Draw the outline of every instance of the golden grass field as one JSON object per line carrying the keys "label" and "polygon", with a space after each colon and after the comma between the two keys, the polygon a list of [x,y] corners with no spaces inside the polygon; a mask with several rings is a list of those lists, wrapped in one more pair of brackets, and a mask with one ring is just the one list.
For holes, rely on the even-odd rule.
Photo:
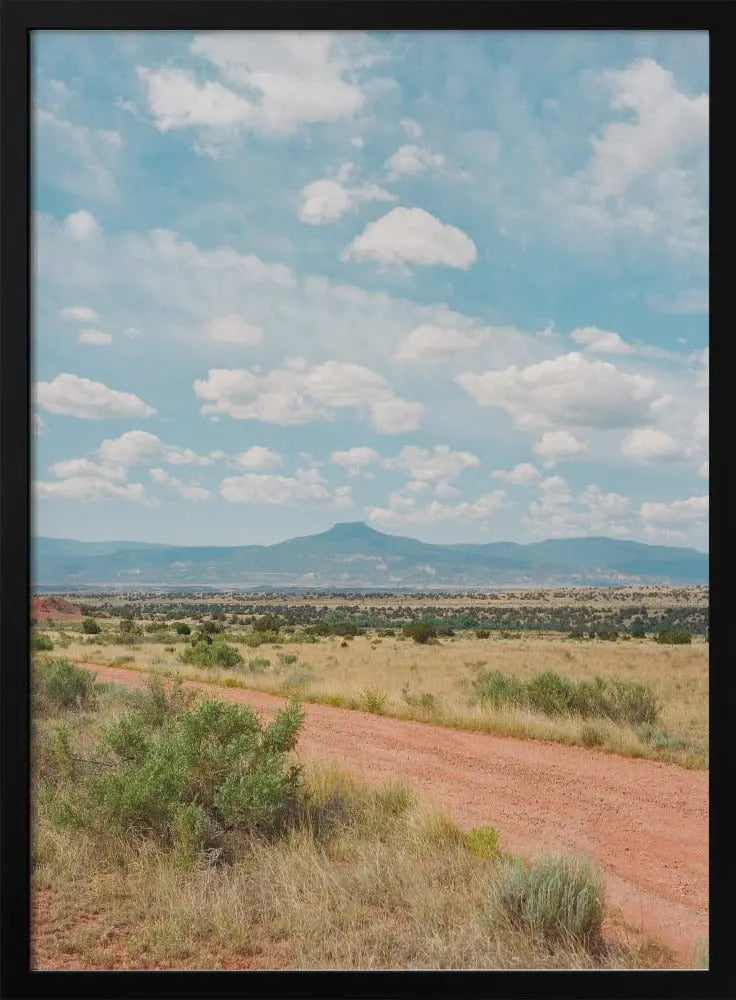
{"label": "golden grass field", "polygon": [[[226,639],[240,650],[246,664],[235,669],[197,668],[181,663],[184,642],[97,645],[93,638],[67,632],[68,645],[59,653],[73,660],[115,664],[151,672],[241,686],[274,693],[297,693],[300,697],[407,718],[426,719],[448,725],[538,739],[587,744],[592,721],[573,717],[549,717],[521,709],[472,704],[472,681],[478,669],[497,670],[525,679],[547,669],[574,680],[595,677],[644,682],[652,686],[661,707],[657,728],[674,739],[658,747],[644,742],[633,728],[602,719],[594,722],[596,744],[609,751],[670,761],[689,767],[707,767],[708,715],[708,644],[697,636],[691,645],[672,646],[635,638],[615,642],[571,639],[555,634],[532,634],[504,639],[493,633],[489,639],[477,639],[472,633],[443,638],[436,644],[421,645],[400,637],[359,636],[345,642],[338,637],[325,637],[314,643],[278,642],[250,648],[238,640],[243,630],[232,629]],[[424,694],[431,694],[434,704],[425,709],[417,702]],[[58,629],[48,632],[58,641]]]}

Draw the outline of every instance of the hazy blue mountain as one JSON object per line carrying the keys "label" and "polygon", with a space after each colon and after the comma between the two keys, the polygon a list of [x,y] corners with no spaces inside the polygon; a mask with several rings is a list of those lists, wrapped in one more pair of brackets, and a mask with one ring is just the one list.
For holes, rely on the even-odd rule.
{"label": "hazy blue mountain", "polygon": [[362,522],[341,523],[320,534],[295,538],[269,546],[195,547],[129,542],[81,542],[65,539],[35,538],[32,551],[33,583],[35,588],[124,587],[264,587],[469,589],[520,586],[551,586],[648,584],[705,584],[708,580],[708,555],[693,549],[652,545],[603,537],[554,539],[532,544],[503,543],[438,545],[376,531]]}

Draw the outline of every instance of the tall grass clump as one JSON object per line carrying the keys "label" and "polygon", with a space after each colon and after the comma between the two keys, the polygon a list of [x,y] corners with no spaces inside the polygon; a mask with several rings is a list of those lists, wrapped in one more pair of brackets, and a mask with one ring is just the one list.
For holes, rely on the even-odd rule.
{"label": "tall grass clump", "polygon": [[512,923],[519,925],[553,945],[558,942],[577,943],[590,950],[600,944],[605,904],[604,882],[599,871],[583,856],[551,856],[541,858],[529,865],[517,859],[507,863],[499,890],[499,902]]}
{"label": "tall grass clump", "polygon": [[33,631],[31,635],[30,640],[30,648],[32,652],[41,651],[51,651],[54,647],[54,643],[50,636]]}
{"label": "tall grass clump", "polygon": [[627,723],[633,725],[653,724],[658,716],[659,708],[655,694],[650,686],[640,682],[609,680],[598,677],[576,681],[561,676],[550,670],[539,673],[526,682],[498,671],[480,670],[472,684],[477,699],[495,706],[509,705],[529,709],[549,716],[572,715],[588,718],[606,718],[618,723]]}
{"label": "tall grass clump", "polygon": [[270,835],[283,830],[298,809],[301,771],[288,757],[296,744],[304,716],[297,702],[293,702],[264,727],[251,707],[211,699],[184,705],[158,688],[142,698],[141,702],[106,726],[96,744],[86,750],[85,759],[94,763],[93,771],[78,782],[58,791],[52,816],[57,825],[85,829],[100,836],[120,835],[149,837],[162,844],[197,852],[208,847],[229,852],[243,836]]}

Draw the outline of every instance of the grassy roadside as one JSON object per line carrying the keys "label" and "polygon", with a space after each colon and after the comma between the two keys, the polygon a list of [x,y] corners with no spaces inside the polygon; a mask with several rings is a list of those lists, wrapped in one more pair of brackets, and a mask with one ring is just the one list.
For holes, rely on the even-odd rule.
{"label": "grassy roadside", "polygon": [[[708,768],[708,748],[706,743],[649,725],[637,726],[623,725],[606,718],[587,719],[567,714],[550,717],[524,707],[504,704],[468,704],[460,699],[441,701],[430,692],[414,695],[408,685],[403,687],[398,697],[377,686],[368,683],[348,693],[334,674],[331,679],[338,690],[327,692],[316,690],[300,673],[298,659],[279,670],[276,656],[276,670],[248,670],[248,662],[241,668],[223,670],[215,667],[198,668],[172,660],[168,665],[153,662],[155,656],[142,663],[130,652],[124,656],[99,658],[82,655],[75,649],[71,658],[76,663],[85,662],[159,676],[266,693],[286,698],[297,695],[302,701],[460,729],[585,747],[615,754],[676,764],[688,769],[700,770]],[[251,660],[267,659],[255,656]]]}
{"label": "grassy roadside", "polygon": [[[344,968],[348,969],[413,968],[646,968],[667,965],[668,955],[648,942],[600,936],[605,907],[601,878],[584,858],[550,858],[531,865],[498,851],[496,832],[487,827],[464,834],[446,814],[424,807],[403,783],[371,790],[341,772],[314,765],[300,774],[297,799],[272,779],[278,773],[292,773],[293,745],[284,717],[275,729],[254,729],[245,709],[236,705],[218,715],[205,698],[191,704],[174,690],[131,691],[114,685],[96,685],[88,673],[49,670],[36,685],[34,720],[34,968]],[[235,812],[227,813],[221,791],[237,768],[248,781],[262,773],[272,775],[253,799],[253,784]],[[204,808],[206,822],[194,839],[193,826],[180,822],[194,802]],[[279,824],[265,823],[255,800],[287,807]],[[208,719],[205,743],[191,743],[192,720]],[[168,778],[184,761],[188,770],[173,793]],[[268,746],[271,757],[246,757],[252,747]],[[174,767],[161,771],[157,764],[168,759]],[[177,811],[161,811],[169,798]],[[242,741],[247,730],[255,742]]]}

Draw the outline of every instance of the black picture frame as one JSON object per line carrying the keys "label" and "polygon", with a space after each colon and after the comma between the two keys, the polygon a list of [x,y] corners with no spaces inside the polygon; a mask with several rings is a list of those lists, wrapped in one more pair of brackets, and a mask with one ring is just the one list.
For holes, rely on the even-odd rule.
{"label": "black picture frame", "polygon": [[[1,694],[1,783],[0,992],[3,997],[151,997],[320,996],[387,997],[403,995],[485,997],[613,997],[724,998],[736,996],[736,982],[729,933],[736,890],[734,879],[734,827],[729,806],[736,783],[733,744],[728,736],[735,704],[732,633],[728,625],[730,494],[726,480],[736,442],[733,407],[729,407],[727,350],[732,334],[727,321],[724,286],[729,265],[732,170],[728,155],[731,112],[727,5],[716,2],[576,2],[447,0],[343,0],[46,0],[2,0],[2,338],[0,358],[0,459],[2,466],[0,502]],[[195,28],[474,29],[709,30],[711,55],[711,355],[712,460],[711,465],[711,743],[710,799],[711,897],[710,969],[701,971],[593,972],[38,972],[30,971],[29,820],[29,629],[30,279],[29,40],[31,31],[45,29],[191,29]]]}

